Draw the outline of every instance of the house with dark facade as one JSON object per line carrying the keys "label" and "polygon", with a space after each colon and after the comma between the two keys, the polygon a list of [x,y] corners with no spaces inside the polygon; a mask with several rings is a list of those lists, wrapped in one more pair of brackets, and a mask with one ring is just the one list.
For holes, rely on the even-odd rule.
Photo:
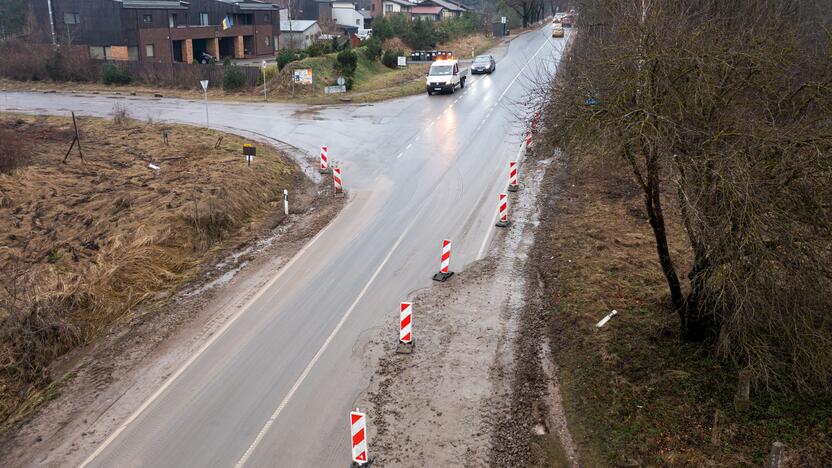
{"label": "house with dark facade", "polygon": [[278,48],[280,29],[279,9],[276,5],[257,0],[234,1],[228,0],[30,0],[28,4],[35,29],[33,37],[38,41],[65,45],[77,50],[84,49],[93,58],[115,60],[132,60],[163,63],[178,62],[190,63],[209,55],[218,60],[229,58],[251,58],[275,55]]}

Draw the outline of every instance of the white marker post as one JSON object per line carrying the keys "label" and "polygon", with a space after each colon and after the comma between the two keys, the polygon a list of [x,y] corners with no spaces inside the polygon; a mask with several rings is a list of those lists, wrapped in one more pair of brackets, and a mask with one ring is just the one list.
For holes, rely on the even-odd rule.
{"label": "white marker post", "polygon": [[263,82],[264,97],[264,101],[267,101],[267,88],[266,77],[267,63],[264,59],[262,62],[263,79],[264,83]]}
{"label": "white marker post", "polygon": [[287,217],[289,214],[289,209],[288,194],[288,190],[284,189],[284,212]]}
{"label": "white marker post", "polygon": [[607,315],[596,324],[596,327],[599,328],[603,327],[613,316],[617,315],[617,310],[612,310],[612,312]]}
{"label": "white marker post", "polygon": [[209,120],[208,105],[208,100],[207,91],[209,83],[209,80],[201,80],[200,83],[204,91],[204,97],[206,117],[206,128],[210,128]]}

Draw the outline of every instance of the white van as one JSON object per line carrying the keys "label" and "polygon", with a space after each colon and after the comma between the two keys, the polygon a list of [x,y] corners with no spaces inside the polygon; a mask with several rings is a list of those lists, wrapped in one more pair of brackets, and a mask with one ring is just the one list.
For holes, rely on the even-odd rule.
{"label": "white van", "polygon": [[454,93],[457,87],[464,88],[468,70],[466,69],[461,69],[457,59],[449,59],[447,60],[438,60],[433,63],[430,68],[426,80],[426,89],[428,94],[431,95],[437,92],[445,92]]}

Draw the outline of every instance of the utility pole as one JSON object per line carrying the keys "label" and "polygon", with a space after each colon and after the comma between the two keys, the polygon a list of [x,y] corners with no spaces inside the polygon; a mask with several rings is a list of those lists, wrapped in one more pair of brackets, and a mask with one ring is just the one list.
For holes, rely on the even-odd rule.
{"label": "utility pole", "polygon": [[57,45],[55,26],[54,18],[53,13],[52,0],[47,0],[51,34],[51,38],[53,46]]}

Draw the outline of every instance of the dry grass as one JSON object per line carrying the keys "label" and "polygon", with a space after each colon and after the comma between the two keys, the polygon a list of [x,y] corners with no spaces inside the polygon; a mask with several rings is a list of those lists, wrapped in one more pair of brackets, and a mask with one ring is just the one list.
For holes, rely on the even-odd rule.
{"label": "dry grass", "polygon": [[[274,149],[260,146],[255,164],[249,169],[241,156],[242,139],[226,134],[219,148],[213,148],[220,133],[192,127],[155,125],[131,120],[115,111],[119,123],[104,119],[78,118],[85,158],[82,162],[75,151],[64,165],[60,163],[72,137],[71,118],[0,117],[0,132],[13,128],[18,139],[33,142],[32,161],[13,175],[0,175],[0,262],[4,267],[0,287],[0,433],[21,416],[20,409],[30,407],[50,383],[49,364],[57,357],[135,313],[138,305],[163,291],[174,289],[191,275],[210,252],[251,228],[270,210],[270,203],[280,198],[283,188],[292,188],[298,181],[296,167]],[[163,127],[168,129],[170,146],[162,142]],[[151,163],[161,167],[159,171],[147,167]]]}
{"label": "dry grass", "polygon": [[[548,306],[543,312],[555,361],[559,364],[567,418],[584,466],[715,466],[760,465],[772,442],[778,440],[788,444],[789,466],[824,466],[832,457],[832,396],[803,399],[792,395],[752,393],[752,410],[740,414],[732,408],[738,370],[729,362],[717,358],[705,347],[679,340],[677,318],[672,312],[640,193],[631,180],[607,175],[611,172],[594,162],[580,167],[557,168],[548,185],[564,188],[562,192],[551,194],[545,204],[534,256],[544,283]],[[669,212],[673,257],[688,258],[677,215]],[[601,331],[595,329],[595,323],[612,309],[620,311]],[[558,450],[539,446],[533,451],[543,457]],[[545,460],[536,460],[539,466],[553,466]],[[719,414],[714,428],[714,413]]]}

